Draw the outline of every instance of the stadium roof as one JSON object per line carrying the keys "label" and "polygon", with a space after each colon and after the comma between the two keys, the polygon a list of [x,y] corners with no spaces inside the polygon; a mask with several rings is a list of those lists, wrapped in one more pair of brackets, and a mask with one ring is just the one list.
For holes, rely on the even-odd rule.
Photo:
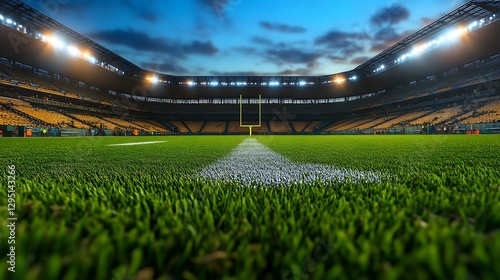
{"label": "stadium roof", "polygon": [[[500,1],[486,0],[477,0],[468,2],[399,42],[352,70],[347,72],[321,76],[188,76],[161,75],[161,79],[171,84],[178,85],[189,81],[196,84],[206,84],[215,83],[219,84],[244,83],[255,85],[263,85],[272,86],[272,83],[303,85],[321,85],[334,82],[335,76],[342,73],[345,79],[357,78],[357,73],[371,75],[372,70],[384,64],[388,65],[404,52],[417,43],[433,37],[443,32],[448,28],[460,23],[465,23],[492,15],[500,12]],[[5,0],[0,2],[0,10],[26,25],[35,30],[56,32],[74,43],[91,49],[95,55],[99,56],[103,60],[126,73],[139,75],[150,72],[142,69],[136,65],[92,40],[80,34],[18,0]]]}
{"label": "stadium roof", "polygon": [[133,70],[141,70],[138,66],[90,39],[80,34],[49,17],[27,5],[18,0],[4,0],[0,2],[0,10],[8,14],[17,20],[36,30],[49,30],[52,32],[57,32],[76,44],[90,48],[96,55],[104,57],[107,63],[116,67],[125,72]]}
{"label": "stadium roof", "polygon": [[471,21],[489,16],[500,12],[500,1],[496,0],[477,0],[468,2],[425,27],[409,36],[396,44],[360,65],[354,70],[372,70],[378,67],[382,64],[392,61],[396,58],[403,52],[418,42],[428,39],[444,31],[451,26],[462,23]]}

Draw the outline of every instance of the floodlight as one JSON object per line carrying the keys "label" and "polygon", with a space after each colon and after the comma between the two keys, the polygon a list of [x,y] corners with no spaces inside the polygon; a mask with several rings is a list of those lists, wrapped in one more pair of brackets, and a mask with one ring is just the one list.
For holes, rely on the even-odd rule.
{"label": "floodlight", "polygon": [[12,24],[13,22],[11,19],[7,19],[6,22],[8,24]]}
{"label": "floodlight", "polygon": [[64,42],[60,39],[54,36],[47,38],[50,43],[55,47],[60,49],[64,48]]}
{"label": "floodlight", "polygon": [[333,81],[337,84],[343,84],[345,81],[345,79],[341,78],[337,78]]}
{"label": "floodlight", "polygon": [[3,20],[5,19],[3,15],[0,14],[0,20],[4,21]]}
{"label": "floodlight", "polygon": [[304,81],[300,81],[299,84],[299,85],[303,86],[306,85],[306,82]]}
{"label": "floodlight", "polygon": [[81,52],[74,46],[70,46],[67,48],[67,52],[68,51],[70,55],[75,56],[80,56],[81,54]]}
{"label": "floodlight", "polygon": [[90,53],[86,52],[83,54],[83,58],[89,62],[93,64],[96,64],[97,63],[97,59],[89,54]]}
{"label": "floodlight", "polygon": [[97,62],[96,58],[92,56],[89,56],[85,59],[88,59],[86,60],[92,64],[96,64]]}

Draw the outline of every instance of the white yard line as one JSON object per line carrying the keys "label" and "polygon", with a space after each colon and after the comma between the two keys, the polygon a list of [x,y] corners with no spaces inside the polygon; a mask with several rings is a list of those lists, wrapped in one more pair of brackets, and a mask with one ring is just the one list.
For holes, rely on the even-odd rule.
{"label": "white yard line", "polygon": [[381,182],[381,175],[373,172],[366,172],[354,170],[338,168],[331,166],[316,164],[307,164],[295,163],[284,157],[274,152],[253,138],[247,138],[232,151],[229,155],[202,169],[197,173],[200,177],[211,180],[219,180],[229,182],[238,182],[244,185],[291,185],[303,183],[321,182],[325,183],[332,182],[360,182],[364,181]]}
{"label": "white yard line", "polygon": [[106,145],[109,146],[128,146],[141,145],[145,145],[152,144],[163,143],[167,141],[150,141],[148,142],[140,142],[128,143],[114,144]]}

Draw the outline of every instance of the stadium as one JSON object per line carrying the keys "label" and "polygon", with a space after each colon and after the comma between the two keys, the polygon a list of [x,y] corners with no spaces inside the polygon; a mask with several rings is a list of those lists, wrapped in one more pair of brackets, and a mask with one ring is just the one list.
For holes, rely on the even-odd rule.
{"label": "stadium", "polygon": [[500,111],[500,1],[481,0],[466,2],[385,48],[348,71],[318,75],[175,75],[139,65],[89,38],[20,0],[0,0],[0,138],[2,174],[2,218],[7,224],[0,233],[0,247],[5,260],[0,264],[2,279],[478,279],[499,279],[500,267]]}

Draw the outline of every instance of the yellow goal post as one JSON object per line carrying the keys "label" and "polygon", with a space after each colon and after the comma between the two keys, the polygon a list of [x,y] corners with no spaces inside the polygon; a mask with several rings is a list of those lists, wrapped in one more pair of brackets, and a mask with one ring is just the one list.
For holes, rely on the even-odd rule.
{"label": "yellow goal post", "polygon": [[258,102],[258,108],[259,106],[258,115],[259,115],[258,120],[258,124],[243,124],[243,98],[241,94],[240,96],[240,127],[248,127],[249,129],[249,134],[251,137],[252,133],[252,128],[255,127],[261,127],[262,123],[261,119],[262,117],[262,110],[261,95],[259,95]]}

